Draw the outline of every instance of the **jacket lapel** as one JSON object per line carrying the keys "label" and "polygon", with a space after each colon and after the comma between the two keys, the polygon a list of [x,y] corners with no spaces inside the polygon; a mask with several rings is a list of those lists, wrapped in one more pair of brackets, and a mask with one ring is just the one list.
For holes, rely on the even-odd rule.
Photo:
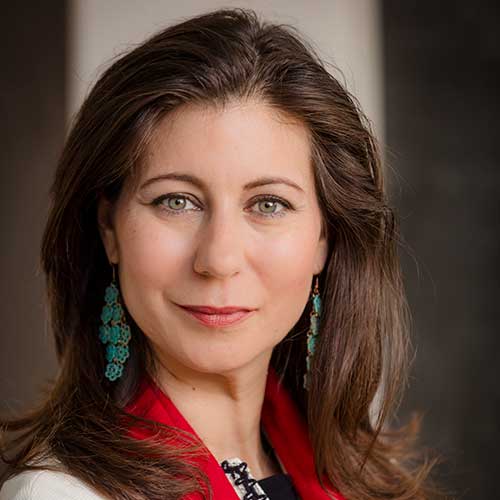
{"label": "jacket lapel", "polygon": [[[199,438],[195,431],[175,406],[172,401],[156,384],[150,377],[146,376],[142,381],[137,400],[127,406],[126,410],[135,415],[143,417],[186,431]],[[203,470],[209,478],[213,491],[215,499],[239,500],[239,497],[226,476],[221,466],[207,448],[204,455],[196,455],[190,461]],[[151,434],[141,428],[133,428],[128,433],[137,439],[143,439]],[[183,500],[199,500],[203,497],[198,493],[183,496]],[[172,443],[181,447],[184,442],[179,437],[178,441],[174,439]]]}
{"label": "jacket lapel", "polygon": [[[270,441],[279,460],[290,477],[300,497],[304,499],[329,500],[330,498],[322,488],[316,476],[313,451],[310,441],[306,423],[287,389],[279,381],[278,375],[271,366],[268,373],[265,397],[261,418],[264,429]],[[336,500],[345,500],[345,498],[336,491],[325,476],[324,483],[335,496]]]}
{"label": "jacket lapel", "polygon": [[[295,403],[284,386],[280,383],[274,368],[269,368],[261,419],[263,428],[281,464],[289,475],[300,497],[309,500],[331,500],[321,487],[315,473],[314,460],[306,424]],[[194,430],[169,398],[147,374],[141,383],[137,398],[126,407],[126,411],[186,431],[199,438]],[[239,496],[215,457],[206,449],[206,454],[194,456],[192,461],[208,475],[216,499],[239,500]],[[150,435],[142,428],[133,428],[128,432],[135,438],[142,439]],[[325,477],[325,483],[338,500],[346,500],[331,485]],[[185,496],[183,500],[199,500],[201,495],[197,493]]]}

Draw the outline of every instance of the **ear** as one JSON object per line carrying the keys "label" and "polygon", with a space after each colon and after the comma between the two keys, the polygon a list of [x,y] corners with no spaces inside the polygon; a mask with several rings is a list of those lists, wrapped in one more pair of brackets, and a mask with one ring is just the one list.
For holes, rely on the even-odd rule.
{"label": "ear", "polygon": [[326,225],[323,220],[322,225],[322,229],[319,241],[317,247],[314,270],[313,274],[319,274],[323,269],[325,265],[327,259],[328,253],[328,234]]}
{"label": "ear", "polygon": [[119,260],[118,257],[118,245],[116,233],[113,220],[113,204],[108,199],[103,196],[101,196],[98,202],[97,213],[97,219],[99,231],[110,264],[117,264]]}

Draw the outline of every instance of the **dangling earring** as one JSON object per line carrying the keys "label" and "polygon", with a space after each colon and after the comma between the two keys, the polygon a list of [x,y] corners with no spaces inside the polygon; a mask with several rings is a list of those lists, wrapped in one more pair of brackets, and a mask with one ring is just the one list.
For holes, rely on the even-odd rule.
{"label": "dangling earring", "polygon": [[307,345],[306,368],[306,372],[304,375],[304,383],[303,385],[306,390],[309,390],[309,378],[308,376],[310,371],[311,359],[315,351],[315,347],[319,332],[319,323],[321,311],[321,299],[318,287],[318,276],[316,276],[315,284],[312,296],[312,301],[313,307],[310,313],[310,327],[307,336]]}
{"label": "dangling earring", "polygon": [[106,349],[105,356],[108,363],[105,370],[105,375],[110,381],[114,381],[123,375],[123,366],[129,355],[129,349],[128,344],[131,337],[131,331],[129,326],[126,322],[125,314],[120,301],[119,291],[115,279],[115,268],[112,263],[113,275],[112,281],[105,291],[105,304],[103,307],[101,315],[102,324],[99,329],[99,338],[102,343],[106,345]]}

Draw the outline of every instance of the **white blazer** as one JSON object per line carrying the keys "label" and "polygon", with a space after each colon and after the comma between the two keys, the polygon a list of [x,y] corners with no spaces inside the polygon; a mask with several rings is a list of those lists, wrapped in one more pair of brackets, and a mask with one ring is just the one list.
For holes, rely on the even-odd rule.
{"label": "white blazer", "polygon": [[[0,491],[0,500],[107,500],[83,482],[70,474],[58,471],[38,470],[22,472],[5,481]],[[238,456],[225,461],[228,469],[225,473],[227,478],[232,485],[237,495],[241,499],[248,497],[249,493],[258,494],[258,498],[269,500],[269,498],[256,480],[253,485],[249,486],[248,479],[255,479],[249,469],[242,473],[240,465],[244,463]],[[247,482],[239,480],[240,474],[245,474]]]}
{"label": "white blazer", "polygon": [[25,471],[5,481],[0,491],[0,500],[107,500],[99,495],[95,491],[75,477],[65,473],[46,470],[38,470],[34,471]]}

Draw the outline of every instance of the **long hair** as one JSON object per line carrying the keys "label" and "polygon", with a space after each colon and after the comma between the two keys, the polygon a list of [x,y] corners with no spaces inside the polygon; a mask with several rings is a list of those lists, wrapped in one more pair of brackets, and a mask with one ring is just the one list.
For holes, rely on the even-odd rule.
{"label": "long hair", "polygon": [[[112,275],[97,225],[97,203],[101,196],[116,200],[125,181],[138,171],[155,127],[169,113],[187,103],[223,107],[232,100],[258,99],[279,113],[301,122],[308,129],[314,177],[329,247],[326,265],[318,277],[323,303],[318,342],[310,373],[310,391],[302,389],[310,305],[273,353],[271,362],[294,397],[309,426],[318,477],[326,475],[347,499],[427,499],[439,494],[430,481],[430,470],[439,459],[422,456],[415,445],[421,419],[417,413],[402,429],[391,428],[406,385],[410,362],[409,319],[398,255],[397,219],[386,197],[382,166],[370,124],[354,99],[325,66],[313,48],[292,26],[261,21],[253,10],[235,8],[211,11],[166,28],[114,61],[95,84],[75,118],[61,154],[51,192],[51,206],[41,248],[41,260],[46,279],[50,318],[60,370],[40,405],[21,417],[0,420],[3,431],[2,459],[8,464],[3,480],[26,469],[42,467],[41,460],[53,455],[69,472],[113,499],[156,500],[175,499],[208,483],[203,473],[183,460],[183,453],[196,452],[201,444],[186,438],[191,447],[180,450],[163,444],[172,429],[146,420],[129,420],[152,429],[158,439],[136,441],[124,432],[125,405],[135,396],[142,373],[155,368],[151,347],[131,317],[131,354],[121,379],[112,384],[103,377],[106,360],[97,336],[102,296]],[[374,417],[371,410],[376,395],[380,405]]]}

